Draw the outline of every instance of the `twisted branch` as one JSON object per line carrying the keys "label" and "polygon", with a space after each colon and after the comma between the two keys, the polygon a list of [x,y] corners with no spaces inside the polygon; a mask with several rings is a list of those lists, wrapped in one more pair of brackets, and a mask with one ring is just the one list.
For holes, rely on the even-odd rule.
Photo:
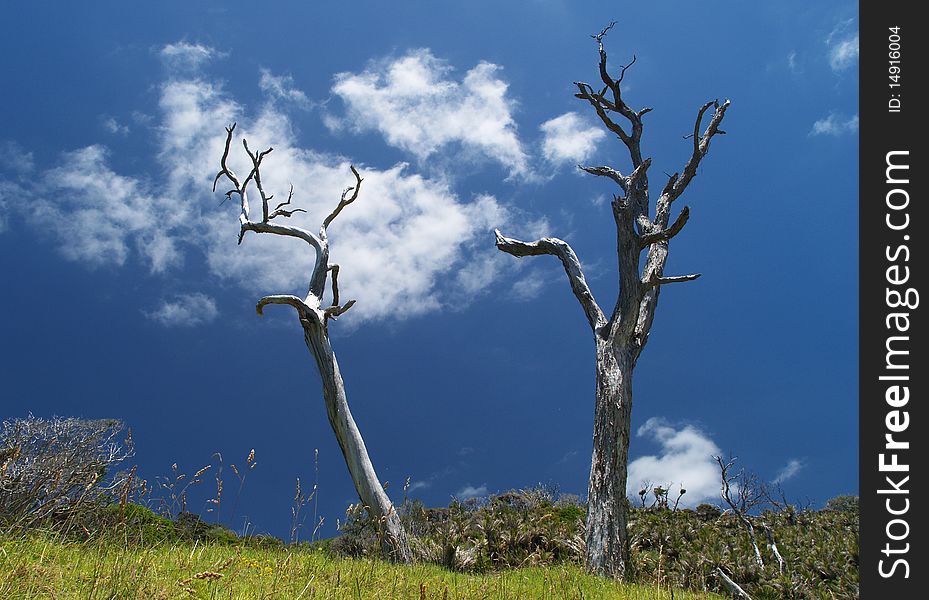
{"label": "twisted branch", "polygon": [[[318,236],[301,227],[271,223],[277,217],[288,218],[298,212],[307,212],[301,208],[284,208],[292,204],[294,189],[291,184],[287,199],[270,211],[269,205],[274,196],[266,193],[263,186],[260,169],[263,160],[274,148],[255,153],[250,149],[247,140],[243,139],[243,146],[251,161],[252,167],[248,176],[242,182],[227,164],[236,124],[226,127],[227,133],[219,171],[213,181],[213,191],[224,176],[234,187],[225,194],[228,199],[234,194],[239,196],[241,204],[239,241],[240,245],[246,232],[265,233],[294,237],[304,240],[316,250],[316,259],[310,279],[309,291],[305,300],[292,295],[273,295],[262,298],[256,305],[257,314],[263,314],[263,308],[269,304],[286,304],[294,307],[304,323],[320,323],[320,317],[317,309],[325,288],[328,273],[332,272],[333,305],[323,310],[321,324],[325,326],[329,319],[334,319],[343,314],[355,304],[354,299],[339,306],[338,274],[340,266],[328,264],[329,250],[327,228],[346,206],[354,202],[359,196],[362,178],[353,164],[350,169],[355,178],[355,184],[343,190],[338,204],[322,223]],[[262,201],[262,221],[250,221],[247,188],[253,180]]]}
{"label": "twisted branch", "polygon": [[283,216],[287,218],[298,212],[306,212],[306,210],[299,208],[288,210],[284,209],[283,207],[291,204],[294,189],[291,183],[287,201],[280,203],[268,217],[268,222],[278,216]]}
{"label": "twisted branch", "polygon": [[356,300],[351,300],[342,306],[339,306],[339,298],[338,275],[340,271],[340,265],[334,264],[329,267],[331,273],[332,301],[332,305],[324,310],[324,320],[335,319],[343,314],[355,304]]}
{"label": "twisted branch", "polygon": [[595,300],[584,275],[580,262],[572,248],[565,241],[555,238],[543,238],[533,242],[526,242],[503,236],[499,230],[495,230],[496,247],[502,251],[517,257],[544,255],[545,254],[556,256],[562,263],[573,292],[580,303],[590,326],[595,331],[606,324],[606,318]]}
{"label": "twisted branch", "polygon": [[[330,215],[323,221],[322,229],[325,230],[333,220],[337,217],[344,207],[354,202],[358,197],[363,179],[359,174],[354,165],[350,165],[350,169],[356,179],[356,184],[346,188],[343,192],[339,203]],[[347,197],[349,192],[353,192],[351,196]]]}

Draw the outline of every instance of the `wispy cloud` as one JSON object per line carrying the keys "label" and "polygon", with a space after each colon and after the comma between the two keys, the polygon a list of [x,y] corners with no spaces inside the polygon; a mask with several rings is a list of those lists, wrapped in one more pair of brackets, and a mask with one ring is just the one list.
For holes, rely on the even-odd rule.
{"label": "wispy cloud", "polygon": [[670,483],[672,491],[682,486],[687,490],[681,501],[685,505],[693,506],[705,500],[716,497],[719,491],[719,474],[717,466],[712,457],[720,454],[720,450],[708,435],[691,424],[674,427],[661,418],[654,417],[647,420],[637,431],[637,436],[651,439],[660,445],[660,452],[655,455],[641,456],[629,463],[627,493],[634,496],[645,482],[666,486]]}
{"label": "wispy cloud", "polygon": [[3,167],[11,170],[17,174],[25,174],[31,172],[35,166],[33,153],[28,151],[15,141],[9,140],[2,140],[0,143],[0,151],[3,157]]}
{"label": "wispy cloud", "polygon": [[40,231],[48,235],[58,243],[59,251],[67,258],[93,268],[108,264],[122,265],[126,262],[133,248],[142,256],[152,272],[161,272],[180,263],[183,258],[177,247],[176,226],[169,217],[173,208],[173,199],[151,192],[143,181],[115,173],[108,165],[106,147],[95,145],[63,154],[58,166],[43,173],[29,192],[33,199],[26,211],[26,218]]}
{"label": "wispy cloud", "polygon": [[787,65],[789,70],[794,73],[799,73],[801,70],[799,63],[798,54],[796,50],[793,50],[788,53],[787,58]]}
{"label": "wispy cloud", "polygon": [[14,183],[0,179],[0,234],[4,233],[9,227],[8,219],[7,215],[10,207],[17,197],[21,197],[23,192],[21,187]]}
{"label": "wispy cloud", "polygon": [[488,495],[488,490],[486,484],[483,484],[479,486],[475,486],[468,484],[459,490],[455,495],[459,500],[466,500],[474,498],[484,497]]}
{"label": "wispy cloud", "polygon": [[792,478],[800,472],[804,466],[803,462],[798,459],[791,459],[778,473],[772,481],[772,483],[778,484],[786,481]]}
{"label": "wispy cloud", "polygon": [[543,156],[552,163],[578,163],[586,160],[594,154],[597,144],[605,139],[606,135],[603,129],[592,125],[575,112],[568,112],[545,122],[540,127],[544,137],[542,143]]}
{"label": "wispy cloud", "polygon": [[106,116],[101,118],[101,124],[104,129],[111,134],[124,136],[129,134],[130,128],[126,125],[121,123],[111,116]]}
{"label": "wispy cloud", "polygon": [[154,309],[150,311],[143,311],[146,317],[167,327],[189,327],[213,321],[218,316],[218,310],[214,299],[202,293],[180,294],[170,300],[164,300]]}
{"label": "wispy cloud", "polygon": [[857,63],[859,55],[859,33],[856,27],[854,18],[839,22],[825,40],[828,50],[829,65],[835,73],[847,70]]}
{"label": "wispy cloud", "polygon": [[516,124],[511,113],[515,103],[507,95],[508,84],[499,77],[500,66],[484,61],[467,71],[461,80],[454,79],[451,66],[436,57],[427,49],[418,49],[399,58],[373,62],[361,73],[344,72],[337,75],[332,91],[344,101],[346,109],[345,118],[329,118],[326,123],[334,130],[346,125],[357,131],[378,131],[389,144],[407,151],[422,162],[455,143],[467,158],[485,157],[501,163],[513,177],[530,175],[527,156],[517,136]]}
{"label": "wispy cloud", "polygon": [[196,70],[203,66],[213,59],[223,55],[213,48],[205,45],[181,41],[176,43],[168,44],[159,49],[159,54],[163,62],[168,68],[176,70]]}
{"label": "wispy cloud", "polygon": [[558,465],[562,465],[566,464],[576,458],[580,453],[576,450],[570,450],[563,455],[555,464]]}
{"label": "wispy cloud", "polygon": [[310,107],[311,103],[305,93],[296,87],[292,76],[286,75],[275,75],[267,69],[261,69],[260,76],[259,86],[263,92],[272,98],[291,102],[300,107]]}
{"label": "wispy cloud", "polygon": [[811,136],[825,135],[836,136],[847,134],[852,134],[858,131],[859,127],[859,118],[857,114],[849,118],[841,116],[836,113],[830,113],[828,116],[818,120],[814,123],[810,133]]}
{"label": "wispy cloud", "polygon": [[511,287],[511,294],[514,299],[521,301],[527,301],[535,299],[544,288],[547,282],[543,274],[538,271],[533,270],[515,281]]}
{"label": "wispy cloud", "polygon": [[431,488],[432,486],[432,481],[415,480],[417,481],[412,481],[407,489],[408,492],[411,493],[421,490]]}

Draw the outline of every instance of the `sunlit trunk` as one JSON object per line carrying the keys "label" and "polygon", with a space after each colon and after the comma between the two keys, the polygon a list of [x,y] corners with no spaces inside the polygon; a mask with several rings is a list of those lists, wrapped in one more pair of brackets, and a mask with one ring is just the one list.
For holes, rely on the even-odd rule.
{"label": "sunlit trunk", "polygon": [[592,459],[588,493],[587,532],[587,568],[592,572],[616,578],[628,577],[629,549],[627,530],[626,486],[632,395],[632,365],[625,349],[616,350],[609,341],[599,340],[596,358],[596,397]]}

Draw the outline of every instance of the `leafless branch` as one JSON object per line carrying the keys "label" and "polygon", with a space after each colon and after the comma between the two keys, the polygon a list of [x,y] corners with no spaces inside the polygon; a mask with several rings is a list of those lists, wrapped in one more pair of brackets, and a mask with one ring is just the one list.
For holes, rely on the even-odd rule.
{"label": "leafless branch", "polygon": [[572,248],[565,242],[556,238],[545,238],[532,242],[525,242],[503,236],[499,230],[495,230],[496,246],[502,251],[517,257],[544,255],[552,255],[557,257],[562,263],[574,294],[580,303],[584,311],[591,328],[596,331],[606,323],[605,316],[595,300],[583,273],[580,262]]}
{"label": "leafless branch", "polygon": [[697,273],[681,276],[655,277],[642,281],[646,289],[648,289],[663,285],[674,283],[678,283],[692,281],[699,278],[703,274]]}
{"label": "leafless branch", "polygon": [[764,567],[763,559],[758,545],[754,526],[748,513],[760,498],[757,482],[753,481],[743,470],[737,477],[740,481],[736,491],[737,499],[732,499],[731,486],[732,476],[729,471],[734,465],[736,459],[732,458],[724,462],[721,456],[713,456],[719,466],[721,475],[721,497],[743,524],[748,532],[753,549],[756,563],[760,569]]}
{"label": "leafless branch", "polygon": [[287,218],[298,212],[306,212],[306,210],[299,208],[288,210],[284,209],[283,207],[291,204],[294,190],[293,186],[291,183],[287,200],[279,204],[268,216],[268,222],[278,216],[283,216]]}
{"label": "leafless branch", "polygon": [[[236,122],[225,128],[227,133],[223,152],[220,163],[222,167],[214,179],[213,187],[212,188],[215,193],[217,184],[224,175],[235,187],[225,193],[226,198],[230,198],[233,193],[237,193],[240,198],[240,223],[245,224],[249,219],[249,207],[245,190],[245,186],[242,185],[233,171],[228,167],[227,163],[234,131],[236,127]],[[242,238],[240,233],[239,242],[241,243]]]}
{"label": "leafless branch", "polygon": [[271,197],[266,195],[261,181],[260,166],[263,159],[266,155],[274,150],[270,147],[265,151],[254,153],[248,148],[247,140],[243,138],[243,145],[245,150],[252,162],[253,168],[243,187],[247,185],[249,179],[254,179],[256,187],[262,200],[262,222],[267,223],[269,219],[269,202]]}
{"label": "leafless branch", "polygon": [[[266,195],[260,182],[260,166],[263,159],[272,149],[256,154],[252,153],[248,147],[247,143],[243,138],[243,145],[252,162],[253,167],[248,177],[240,183],[239,179],[228,166],[227,161],[235,128],[235,124],[226,128],[227,135],[221,160],[221,167],[214,180],[213,187],[214,191],[219,180],[224,176],[233,184],[234,188],[226,193],[227,198],[236,193],[239,197],[241,202],[240,223],[240,230],[237,243],[242,244],[246,232],[251,231],[258,233],[268,233],[299,238],[311,245],[317,252],[317,263],[323,250],[321,240],[309,231],[295,226],[285,226],[269,223],[268,202],[271,197]],[[263,219],[259,222],[252,222],[249,217],[249,207],[247,193],[247,186],[254,179],[261,195],[263,207]]]}
{"label": "leafless branch", "polygon": [[343,314],[355,304],[355,300],[351,300],[341,307],[339,304],[339,296],[338,277],[341,267],[337,264],[333,264],[328,267],[331,273],[332,299],[332,305],[324,310],[324,319],[335,319]]}
{"label": "leafless branch", "polygon": [[[333,211],[324,221],[322,227],[324,231],[329,225],[339,214],[343,208],[356,200],[359,194],[361,185],[363,179],[359,174],[353,164],[350,168],[356,180],[356,185],[346,188],[343,192],[339,203]],[[351,196],[348,196],[349,192],[352,192]]]}
{"label": "leafless branch", "polygon": [[574,82],[579,91],[575,96],[576,98],[587,100],[595,110],[601,121],[606,127],[620,138],[628,148],[634,143],[632,137],[617,123],[611,119],[607,113],[607,110],[614,110],[616,106],[611,103],[601,94],[596,93],[589,84],[581,82]]}
{"label": "leafless branch", "polygon": [[592,175],[607,177],[616,182],[624,192],[628,192],[627,178],[618,171],[608,166],[596,166],[598,167],[577,165],[578,168]]}
{"label": "leafless branch", "polygon": [[[710,142],[715,135],[724,133],[718,129],[730,104],[730,100],[726,100],[721,104],[714,100],[706,103],[699,108],[692,135],[687,137],[693,137],[693,148],[692,153],[680,175],[667,192],[663,192],[662,199],[665,203],[669,204],[682,194],[690,182],[696,175],[698,166],[709,150]],[[701,136],[700,129],[704,116],[711,106],[715,109],[706,129]]]}
{"label": "leafless branch", "polygon": [[355,300],[351,300],[340,306],[334,305],[326,308],[323,312],[326,320],[330,319],[334,320],[350,309],[356,302]]}
{"label": "leafless branch", "polygon": [[772,528],[766,523],[762,522],[760,526],[765,533],[768,542],[768,546],[774,555],[778,563],[779,571],[781,574],[785,574],[786,570],[786,561],[780,553],[775,540]]}
{"label": "leafless branch", "polygon": [[752,600],[750,596],[718,566],[716,572],[727,589],[734,595],[742,600]]}
{"label": "leafless branch", "polygon": [[689,207],[684,206],[674,223],[668,228],[642,235],[639,240],[640,246],[643,248],[657,242],[668,241],[679,233],[689,219]]}
{"label": "leafless branch", "polygon": [[296,309],[299,315],[302,316],[308,312],[312,312],[310,308],[303,300],[296,296],[292,295],[270,295],[260,299],[256,305],[256,313],[262,316],[264,307],[270,304],[274,304],[289,305]]}

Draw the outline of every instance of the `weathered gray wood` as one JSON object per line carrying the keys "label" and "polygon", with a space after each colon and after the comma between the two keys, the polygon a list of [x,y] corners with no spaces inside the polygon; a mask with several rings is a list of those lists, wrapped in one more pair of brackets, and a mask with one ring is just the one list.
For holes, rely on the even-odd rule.
{"label": "weathered gray wood", "polygon": [[[724,462],[721,456],[714,457],[720,467],[721,479],[721,497],[727,504],[743,525],[748,533],[753,550],[756,564],[759,568],[764,568],[764,561],[758,544],[754,525],[748,513],[757,497],[754,490],[750,490],[744,479],[738,487],[737,493],[739,500],[734,500],[731,493],[730,470],[734,463],[735,459]],[[770,538],[773,544],[773,534],[769,533]]]}
{"label": "weathered gray wood", "polygon": [[[272,304],[288,305],[294,308],[304,332],[305,343],[316,363],[322,383],[324,403],[329,421],[337,440],[361,502],[377,525],[384,555],[395,562],[412,563],[409,540],[396,511],[379,480],[369,456],[362,436],[351,414],[341,373],[328,336],[328,320],[333,320],[352,307],[354,299],[340,306],[338,282],[339,265],[329,264],[328,227],[344,208],[356,200],[363,180],[353,165],[351,169],[356,184],[345,189],[337,206],[324,221],[317,234],[295,226],[285,226],[270,222],[277,217],[287,218],[301,209],[281,210],[292,202],[292,188],[287,200],[272,211],[269,207],[270,196],[266,195],[261,182],[260,167],[262,160],[272,149],[254,154],[243,139],[243,144],[252,162],[252,170],[242,183],[226,165],[235,126],[227,127],[227,137],[220,170],[214,181],[214,187],[225,176],[235,187],[225,195],[239,197],[241,206],[239,244],[248,231],[296,237],[308,243],[315,250],[316,258],[305,299],[290,295],[273,295],[262,298],[255,307],[260,316],[266,306]],[[251,221],[246,187],[253,181],[262,201],[262,221]],[[333,304],[327,308],[320,305],[330,273]]]}
{"label": "weathered gray wood", "polygon": [[[598,305],[587,283],[579,260],[568,243],[553,237],[527,242],[506,237],[496,230],[496,246],[502,251],[518,257],[548,254],[557,257],[562,263],[573,292],[581,305],[592,331],[596,350],[596,385],[592,459],[588,493],[587,534],[587,568],[594,573],[620,578],[628,575],[629,543],[626,528],[626,485],[632,402],[632,375],[637,359],[646,345],[661,287],[667,284],[694,280],[700,275],[664,276],[670,241],[682,230],[691,213],[686,205],[670,226],[671,205],[684,191],[693,178],[714,136],[725,133],[718,129],[730,102],[709,101],[699,109],[694,125],[692,151],[681,173],[670,175],[655,205],[654,217],[650,216],[648,171],[652,159],[642,157],[640,141],[644,130],[643,116],[652,110],[646,107],[635,112],[623,99],[620,85],[627,69],[635,62],[635,57],[614,80],[607,70],[607,57],[602,40],[612,24],[595,36],[599,52],[599,73],[604,87],[599,91],[589,84],[576,81],[576,97],[590,104],[605,127],[616,135],[629,152],[632,170],[628,177],[610,166],[579,166],[584,172],[611,180],[620,187],[611,204],[617,235],[619,294],[612,314],[607,318]],[[713,110],[708,127],[700,133],[704,118],[711,106]],[[625,126],[612,117],[617,114],[625,120]],[[647,249],[645,264],[641,265],[641,253]]]}
{"label": "weathered gray wood", "polygon": [[734,596],[743,600],[752,600],[750,596],[720,568],[717,566],[717,573],[724,585]]}
{"label": "weathered gray wood", "polygon": [[780,553],[775,540],[772,528],[766,523],[762,522],[761,527],[765,533],[768,541],[768,547],[774,555],[778,563],[779,571],[781,574],[785,574],[787,566],[784,558]]}

